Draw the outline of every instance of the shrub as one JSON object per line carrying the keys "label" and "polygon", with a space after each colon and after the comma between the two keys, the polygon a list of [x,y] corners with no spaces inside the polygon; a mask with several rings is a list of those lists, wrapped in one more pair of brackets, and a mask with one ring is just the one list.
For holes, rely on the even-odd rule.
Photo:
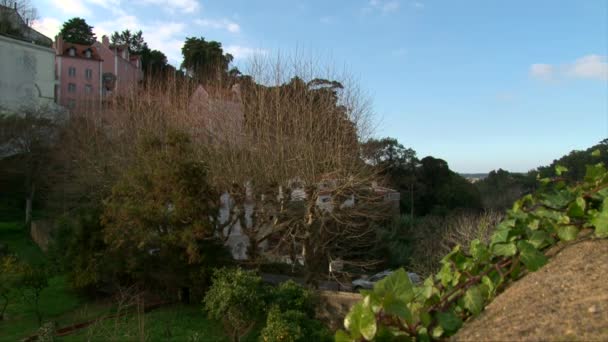
{"label": "shrub", "polygon": [[271,304],[276,306],[280,310],[285,312],[291,310],[302,312],[309,317],[314,317],[315,311],[315,303],[313,291],[307,289],[291,280],[288,281],[280,284],[280,285],[272,290],[270,300]]}
{"label": "shrub", "polygon": [[0,304],[0,321],[4,319],[4,314],[10,301],[14,299],[17,292],[16,290],[25,271],[25,265],[20,262],[13,256],[7,255],[9,256],[0,257],[0,298],[2,301]]}
{"label": "shrub", "polygon": [[259,276],[252,271],[249,271],[238,268],[230,269],[223,268],[215,271],[212,280],[212,285],[204,298],[204,307],[210,318],[222,320],[228,333],[236,340],[238,340],[247,333],[264,313],[264,305],[265,289]]}
{"label": "shrub", "polygon": [[322,325],[322,323],[307,316],[304,312],[293,310],[281,311],[278,306],[273,306],[267,315],[266,325],[262,331],[260,338],[266,342],[288,342],[311,341],[332,341],[333,339],[328,329]]}

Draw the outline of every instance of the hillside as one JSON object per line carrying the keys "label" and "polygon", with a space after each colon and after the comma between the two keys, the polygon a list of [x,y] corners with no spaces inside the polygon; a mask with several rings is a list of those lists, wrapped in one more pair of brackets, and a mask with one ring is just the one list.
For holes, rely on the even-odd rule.
{"label": "hillside", "polygon": [[492,302],[479,317],[466,324],[453,339],[457,341],[512,341],[516,340],[533,341],[608,341],[608,239],[580,242],[567,247],[552,258],[548,264],[537,272],[529,274],[509,287]]}

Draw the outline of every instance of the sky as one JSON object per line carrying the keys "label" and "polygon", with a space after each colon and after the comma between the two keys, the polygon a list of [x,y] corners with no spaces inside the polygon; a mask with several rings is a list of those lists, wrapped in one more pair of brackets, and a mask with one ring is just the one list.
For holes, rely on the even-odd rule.
{"label": "sky", "polygon": [[221,42],[225,51],[234,55],[236,66],[245,65],[247,60],[256,54],[271,55],[280,51],[305,50],[328,59],[330,64],[346,67],[370,97],[377,122],[375,136],[397,138],[400,143],[417,151],[419,157],[430,155],[447,161],[451,169],[460,172],[485,172],[500,168],[521,173],[549,163],[572,150],[585,149],[608,137],[608,0],[417,0],[323,0],[30,0],[37,9],[40,18],[33,27],[53,38],[65,20],[77,16],[86,19],[98,37],[122,29],[141,30],[151,48],[163,51],[175,66],[181,62],[181,47],[186,37],[196,36]]}

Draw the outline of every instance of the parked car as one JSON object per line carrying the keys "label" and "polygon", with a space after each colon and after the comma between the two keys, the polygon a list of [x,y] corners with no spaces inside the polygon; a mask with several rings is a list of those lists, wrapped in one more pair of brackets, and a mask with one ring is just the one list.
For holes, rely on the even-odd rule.
{"label": "parked car", "polygon": [[[380,272],[371,276],[364,276],[356,280],[352,281],[352,289],[356,291],[363,289],[369,289],[373,288],[374,284],[379,281],[386,277],[394,272],[393,270],[387,270]],[[411,272],[407,272],[408,276],[412,282],[412,283],[417,284],[421,282],[420,276],[415,273]]]}

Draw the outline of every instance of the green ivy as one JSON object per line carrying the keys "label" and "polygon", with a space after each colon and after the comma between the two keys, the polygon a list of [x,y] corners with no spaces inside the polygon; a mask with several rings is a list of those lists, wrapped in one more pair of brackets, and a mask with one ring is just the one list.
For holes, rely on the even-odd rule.
{"label": "green ivy", "polygon": [[515,202],[503,221],[499,224],[488,245],[474,239],[467,250],[458,245],[442,259],[440,272],[426,279],[422,285],[414,286],[404,270],[400,269],[376,284],[372,290],[362,291],[363,300],[353,306],[344,321],[346,330],[339,330],[334,337],[337,342],[378,340],[383,341],[420,341],[439,340],[450,336],[457,332],[468,318],[480,314],[487,305],[505,285],[520,278],[526,272],[535,272],[547,263],[547,250],[559,242],[567,243],[578,238],[582,235],[608,238],[608,173],[605,166],[601,164],[587,166],[584,181],[570,185],[562,175],[569,170],[559,165],[555,169],[556,177],[539,179],[542,186],[536,193],[527,195]]}

